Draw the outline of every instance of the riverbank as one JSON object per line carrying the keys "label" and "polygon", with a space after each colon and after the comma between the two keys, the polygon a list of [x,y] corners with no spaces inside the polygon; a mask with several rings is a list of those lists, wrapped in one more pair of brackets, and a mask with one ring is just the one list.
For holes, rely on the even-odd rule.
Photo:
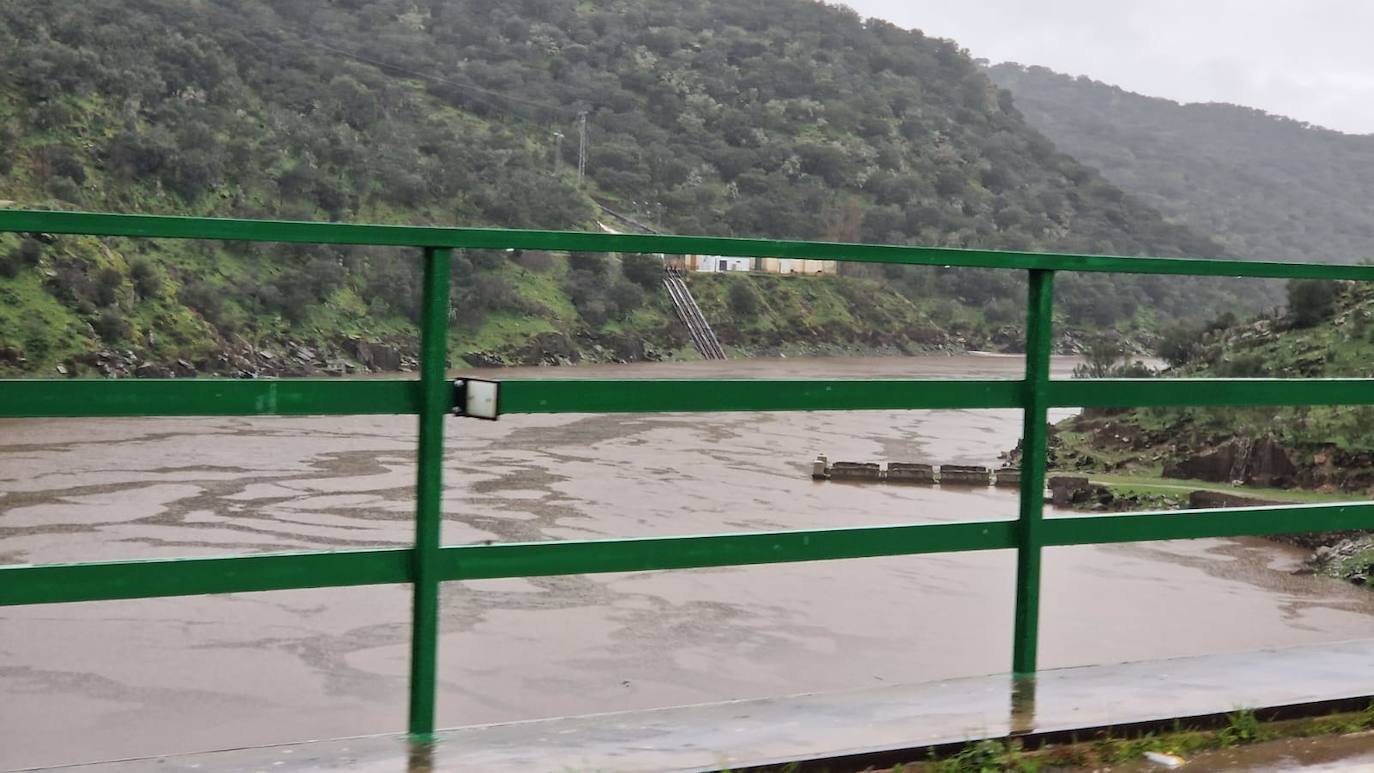
{"label": "riverbank", "polygon": [[[418,358],[418,334],[409,320],[377,316],[376,308],[357,306],[346,311],[319,306],[293,322],[272,314],[237,318],[227,312],[181,310],[179,316],[151,318],[118,338],[96,336],[89,324],[74,318],[63,324],[80,333],[58,343],[34,334],[22,339],[0,334],[0,376],[11,377],[302,377],[414,371]],[[973,309],[905,297],[881,281],[851,277],[806,277],[757,274],[695,274],[688,278],[690,287],[730,359],[764,358],[953,355],[974,351],[1017,353],[1025,346],[1020,323],[994,323]],[[652,286],[634,294],[639,304],[617,317],[585,316],[563,292],[556,267],[541,271],[505,266],[543,294],[527,300],[527,311],[461,315],[452,322],[449,345],[452,366],[495,367],[546,366],[699,360],[666,295]],[[1100,330],[1066,327],[1056,334],[1055,351],[1064,355],[1082,353]],[[1147,328],[1132,326],[1112,332],[1127,352],[1149,352],[1157,335]],[[233,301],[214,295],[216,309]]]}
{"label": "riverbank", "polygon": [[[1332,492],[1249,487],[1139,475],[1096,474],[1088,476],[1089,486],[1071,504],[1074,510],[1122,512],[1293,504],[1312,504],[1350,502],[1350,496]],[[1305,564],[1314,572],[1362,586],[1374,585],[1374,534],[1344,531],[1324,533],[1309,532],[1269,536],[1271,540],[1300,547],[1312,551]]]}
{"label": "riverbank", "polygon": [[[1075,509],[1124,511],[1353,502],[1367,500],[1374,455],[1350,453],[1331,447],[1305,452],[1283,447],[1272,435],[1213,437],[1204,442],[1150,411],[1090,410],[1052,426],[1046,455],[1050,466],[1064,474],[1090,478],[1095,489],[1081,494],[1074,503]],[[1361,585],[1374,584],[1374,534],[1361,531],[1273,535],[1270,539],[1311,551],[1306,563],[1312,572]],[[1019,463],[1020,446],[1005,455],[1010,463]]]}

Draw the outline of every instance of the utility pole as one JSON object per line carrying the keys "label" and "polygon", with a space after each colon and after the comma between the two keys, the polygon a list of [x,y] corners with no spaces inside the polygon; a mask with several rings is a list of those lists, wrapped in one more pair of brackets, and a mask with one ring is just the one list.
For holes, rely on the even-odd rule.
{"label": "utility pole", "polygon": [[585,173],[586,153],[586,134],[587,110],[581,110],[578,114],[579,140],[579,149],[577,183],[578,187],[582,186]]}
{"label": "utility pole", "polygon": [[556,176],[561,168],[561,145],[564,135],[561,131],[555,131],[553,135],[555,142],[555,151],[553,169]]}

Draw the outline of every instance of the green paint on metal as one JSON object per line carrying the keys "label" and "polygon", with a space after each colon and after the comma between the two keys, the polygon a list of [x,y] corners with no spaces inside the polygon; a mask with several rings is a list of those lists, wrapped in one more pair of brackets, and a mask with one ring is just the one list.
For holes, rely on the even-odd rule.
{"label": "green paint on metal", "polygon": [[18,210],[0,210],[0,231],[144,237],[374,245],[412,247],[489,248],[634,253],[699,254],[744,257],[808,258],[871,263],[1089,272],[1351,280],[1374,280],[1374,267],[1343,265],[1037,253],[948,248],[706,237],[325,223]]}
{"label": "green paint on metal", "polygon": [[828,560],[950,552],[1004,549],[1016,546],[1015,521],[982,521],[976,522],[889,525],[837,529],[584,541],[563,541],[443,547],[444,580],[461,580],[677,569]]}
{"label": "green paint on metal", "polygon": [[442,486],[444,422],[452,406],[452,391],[446,377],[451,259],[451,250],[427,247],[424,252],[423,293],[421,308],[421,373],[422,403],[420,411],[417,466],[415,542],[413,550],[413,573],[414,579],[409,708],[409,731],[413,736],[426,737],[434,732],[440,580],[439,553],[442,534]]}
{"label": "green paint on metal", "polygon": [[1374,529],[1374,501],[1326,504],[1267,506],[1243,508],[1208,509],[1086,517],[1053,518],[1045,521],[1047,545],[1073,545],[1236,536],[1250,536],[1363,529]]}
{"label": "green paint on metal", "polygon": [[1012,408],[1021,405],[1020,381],[934,380],[673,380],[644,379],[606,380],[580,379],[501,380],[500,413],[604,413],[746,411],[885,410],[976,408]]}
{"label": "green paint on metal", "polygon": [[1028,293],[1021,474],[1020,487],[1012,671],[1019,676],[1036,672],[1038,641],[1038,623],[1043,535],[1043,516],[1050,382],[1049,377],[1052,349],[1053,272],[1036,270],[1031,272]]}
{"label": "green paint on metal", "polygon": [[396,414],[418,413],[420,402],[420,384],[414,380],[378,379],[361,380],[337,379],[146,379],[79,380],[17,379],[0,381],[0,417],[83,417]]}
{"label": "green paint on metal", "polygon": [[[1021,380],[885,380],[662,379],[502,379],[501,413],[610,413],[853,410],[978,409],[1021,407],[1024,392]],[[421,409],[421,381],[393,379],[117,379],[0,379],[0,418],[66,417],[416,414]],[[1374,405],[1374,379],[1148,379],[1050,380],[1050,407],[1102,407],[1216,405]]]}
{"label": "green paint on metal", "polygon": [[[1019,548],[1021,541],[1020,521],[992,520],[972,522],[888,525],[834,529],[647,538],[452,546],[439,548],[436,564],[440,581],[681,569]],[[414,581],[414,552],[410,548],[319,553],[258,555],[98,563],[0,566],[0,606],[401,583]],[[1049,518],[1041,521],[1043,547],[1374,528],[1374,501]]]}
{"label": "green paint on metal", "polygon": [[407,549],[376,550],[279,554],[89,563],[0,566],[0,606],[39,604],[315,588],[404,583],[412,581],[411,551]]}
{"label": "green paint on metal", "polygon": [[[452,580],[680,569],[1015,548],[1018,556],[1013,672],[1024,677],[1036,669],[1041,558],[1045,546],[1374,528],[1374,502],[1287,506],[1043,519],[1047,408],[1054,406],[1110,407],[1210,405],[1374,404],[1374,379],[1049,380],[1053,271],[1374,280],[1374,267],[1044,254],[917,247],[716,238],[341,224],[0,210],[0,232],[384,245],[424,248],[420,380],[0,380],[0,417],[419,414],[415,544],[403,549],[0,567],[0,606],[397,583],[413,584],[410,732],[420,739],[433,734],[440,582]],[[1024,408],[1023,459],[1019,519],[964,523],[907,524],[820,530],[441,547],[444,419],[453,400],[446,372],[451,248],[497,248],[829,259],[878,263],[1020,269],[1030,271],[1025,380],[1018,381],[936,380],[703,380],[515,379],[502,382],[502,413],[584,413]]]}
{"label": "green paint on metal", "polygon": [[1053,381],[1051,385],[1050,405],[1060,407],[1145,407],[1291,405],[1374,405],[1374,379],[1350,378],[1323,379],[1118,379]]}

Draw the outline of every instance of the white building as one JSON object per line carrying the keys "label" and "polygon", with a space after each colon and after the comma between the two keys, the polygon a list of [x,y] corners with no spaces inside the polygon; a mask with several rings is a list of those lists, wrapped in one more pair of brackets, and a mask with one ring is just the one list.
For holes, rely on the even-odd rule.
{"label": "white building", "polygon": [[[838,262],[831,260],[805,259],[730,257],[703,255],[659,255],[667,267],[675,268],[683,271],[715,273],[720,272],[753,272],[810,275],[838,273]],[[600,228],[607,233],[620,234],[620,231],[598,221]]]}
{"label": "white building", "polygon": [[751,271],[754,267],[755,259],[747,258],[712,256],[690,256],[696,258],[695,265],[691,270],[705,272]]}

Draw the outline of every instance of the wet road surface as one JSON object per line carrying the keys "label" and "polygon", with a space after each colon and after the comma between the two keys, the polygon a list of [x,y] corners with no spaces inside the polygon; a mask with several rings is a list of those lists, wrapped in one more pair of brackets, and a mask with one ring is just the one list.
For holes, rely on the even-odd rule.
{"label": "wet road surface", "polygon": [[[1009,663],[1014,555],[1000,551],[720,569],[449,583],[443,587],[439,722],[451,726],[916,682],[1004,671]],[[394,731],[404,727],[409,605],[407,588],[391,586],[23,607],[0,611],[0,769]],[[812,458],[993,464],[1020,434],[1017,410],[621,416],[511,416],[494,423],[450,420],[446,448],[445,543],[579,539],[1015,517],[1014,492],[818,483],[808,478]],[[416,431],[414,417],[337,417],[0,421],[0,563],[39,563],[409,545]],[[1045,557],[1041,650],[1043,668],[1126,661],[1374,637],[1374,594],[1333,580],[1291,574],[1303,553],[1258,539],[1051,548]],[[1016,358],[961,357],[704,363],[537,371],[550,376],[793,377],[1019,377]]]}

